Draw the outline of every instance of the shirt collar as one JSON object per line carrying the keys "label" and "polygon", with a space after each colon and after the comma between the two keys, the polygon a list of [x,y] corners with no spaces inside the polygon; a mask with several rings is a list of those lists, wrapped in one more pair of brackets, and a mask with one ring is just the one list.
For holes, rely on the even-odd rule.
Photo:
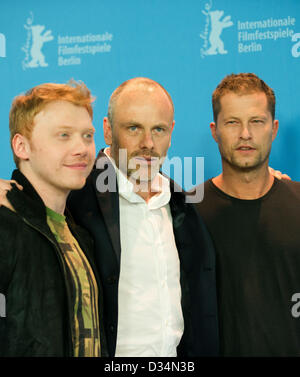
{"label": "shirt collar", "polygon": [[[170,200],[171,196],[170,187],[170,182],[171,181],[158,172],[152,181],[151,186],[151,190],[159,192],[151,198],[147,203],[149,209],[157,209],[162,207],[168,204]],[[119,195],[129,202],[132,203],[144,203],[145,205],[145,200],[134,192],[134,187],[133,183],[129,181],[125,175],[116,165],[114,159],[110,156],[108,148],[104,148],[104,152],[111,162],[115,170],[117,178],[119,193]]]}

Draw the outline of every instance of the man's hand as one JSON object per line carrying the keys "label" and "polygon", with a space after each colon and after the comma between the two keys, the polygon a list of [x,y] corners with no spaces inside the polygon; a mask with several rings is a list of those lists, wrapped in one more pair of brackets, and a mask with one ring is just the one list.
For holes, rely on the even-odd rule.
{"label": "man's hand", "polygon": [[12,183],[16,184],[17,188],[21,190],[23,190],[23,187],[20,185],[14,180],[6,180],[0,179],[0,206],[4,206],[8,208],[13,211],[15,210],[7,199],[6,195],[7,191],[11,190],[12,187],[11,184]]}
{"label": "man's hand", "polygon": [[280,180],[282,179],[291,180],[291,178],[286,174],[281,174],[283,173],[277,170],[272,169],[274,168],[269,167],[269,171],[271,175],[272,175],[278,179]]}

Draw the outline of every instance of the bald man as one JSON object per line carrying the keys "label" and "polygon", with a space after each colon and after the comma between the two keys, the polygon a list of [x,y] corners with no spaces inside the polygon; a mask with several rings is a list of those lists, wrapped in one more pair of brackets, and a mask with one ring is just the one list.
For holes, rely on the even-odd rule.
{"label": "bald man", "polygon": [[174,126],[174,109],[172,99],[166,90],[155,81],[144,78],[135,78],[122,83],[113,93],[109,101],[108,114],[103,123],[105,141],[109,146],[98,154],[95,167],[82,190],[71,193],[68,205],[76,221],[90,231],[95,241],[97,262],[103,285],[105,326],[110,356],[205,356],[218,354],[218,337],[214,250],[208,232],[192,204],[186,204],[185,194],[169,179],[158,171],[171,143],[171,137]]}

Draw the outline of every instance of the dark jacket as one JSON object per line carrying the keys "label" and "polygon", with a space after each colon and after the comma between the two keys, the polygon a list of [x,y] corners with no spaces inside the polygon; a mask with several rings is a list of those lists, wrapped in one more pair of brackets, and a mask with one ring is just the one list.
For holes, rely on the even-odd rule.
{"label": "dark jacket", "polygon": [[[6,296],[6,316],[0,319],[0,356],[73,356],[73,350],[71,334],[72,309],[68,307],[68,290],[63,270],[63,266],[59,253],[59,246],[47,223],[45,205],[30,183],[19,170],[14,170],[12,177],[23,186],[23,192],[14,187],[6,196],[17,212],[11,211],[5,207],[0,207],[0,292]],[[71,231],[85,253],[94,272],[99,288],[99,297],[101,288],[93,260],[92,250],[93,246],[92,241],[86,231],[76,226],[68,215],[67,221]],[[100,299],[99,306],[101,328],[100,331],[102,351],[106,356],[106,349],[104,332],[102,326],[102,317],[103,307]]]}
{"label": "dark jacket", "polygon": [[[170,205],[173,221],[173,229],[180,260],[180,267],[182,298],[182,307],[184,319],[184,333],[178,349],[178,356],[210,356],[218,355],[219,348],[215,272],[215,257],[213,245],[210,237],[201,218],[193,205],[185,203],[185,194],[181,192],[175,192],[175,184],[171,180],[171,196]],[[109,355],[114,357],[116,346],[118,319],[118,288],[120,272],[121,243],[120,238],[119,198],[114,168],[104,153],[100,152],[94,169],[88,178],[85,187],[81,190],[71,193],[68,200],[68,206],[77,223],[88,229],[95,241],[95,257],[103,286],[105,326]],[[106,191],[106,185],[110,185],[114,192]]]}

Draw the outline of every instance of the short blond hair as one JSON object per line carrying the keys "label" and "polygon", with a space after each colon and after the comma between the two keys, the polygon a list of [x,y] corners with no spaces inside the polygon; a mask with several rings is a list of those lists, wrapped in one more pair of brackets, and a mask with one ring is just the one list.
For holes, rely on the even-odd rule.
{"label": "short blond hair", "polygon": [[251,94],[257,92],[262,92],[266,94],[267,100],[269,110],[271,114],[273,121],[275,117],[275,105],[276,103],[274,91],[261,79],[256,75],[252,73],[240,73],[238,74],[232,74],[225,77],[220,83],[214,91],[212,97],[212,104],[213,108],[214,122],[217,123],[217,119],[220,111],[221,111],[221,105],[220,101],[222,97],[226,94],[230,92],[240,95]]}
{"label": "short blond hair", "polygon": [[[45,83],[32,88],[24,94],[18,96],[14,99],[10,110],[9,117],[10,140],[11,146],[14,136],[18,133],[24,136],[30,140],[34,125],[34,118],[45,106],[51,102],[61,100],[69,102],[77,106],[86,108],[92,120],[93,118],[93,112],[92,103],[95,99],[91,95],[90,91],[84,83],[71,80],[66,84]],[[19,165],[20,159],[15,154],[13,150],[13,155],[17,168]]]}

